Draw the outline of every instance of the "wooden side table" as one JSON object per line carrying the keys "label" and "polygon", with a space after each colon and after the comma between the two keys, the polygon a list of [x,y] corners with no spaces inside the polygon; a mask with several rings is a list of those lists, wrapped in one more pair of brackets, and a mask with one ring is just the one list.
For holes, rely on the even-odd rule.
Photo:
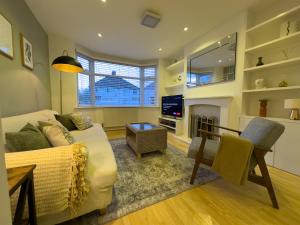
{"label": "wooden side table", "polygon": [[[37,225],[35,202],[34,184],[33,171],[37,165],[29,165],[25,166],[7,169],[9,192],[10,197],[20,186],[21,188],[20,193],[18,199],[15,215],[14,216],[13,225],[28,224],[33,225]],[[25,208],[26,195],[27,195],[29,215],[29,220],[24,222],[23,218],[24,206]]]}

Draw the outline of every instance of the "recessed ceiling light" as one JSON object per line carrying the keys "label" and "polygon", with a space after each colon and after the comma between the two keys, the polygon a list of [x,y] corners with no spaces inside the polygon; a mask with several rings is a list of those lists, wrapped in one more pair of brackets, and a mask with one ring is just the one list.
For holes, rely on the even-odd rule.
{"label": "recessed ceiling light", "polygon": [[107,1],[105,0],[100,0],[104,3]]}
{"label": "recessed ceiling light", "polygon": [[220,63],[222,63],[222,60],[220,59],[217,61]]}
{"label": "recessed ceiling light", "polygon": [[221,45],[221,43],[222,42],[218,41],[218,44]]}
{"label": "recessed ceiling light", "polygon": [[184,29],[184,31],[188,31],[189,28],[188,27],[184,27],[183,31]]}
{"label": "recessed ceiling light", "polygon": [[102,37],[102,34],[100,33],[96,34],[99,36],[97,37]]}
{"label": "recessed ceiling light", "polygon": [[161,51],[164,49],[160,48],[157,50],[161,52]]}

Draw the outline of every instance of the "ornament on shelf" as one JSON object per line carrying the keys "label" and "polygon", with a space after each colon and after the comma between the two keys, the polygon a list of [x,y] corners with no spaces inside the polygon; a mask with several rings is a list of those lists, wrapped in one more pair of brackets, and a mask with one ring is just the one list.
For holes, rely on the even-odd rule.
{"label": "ornament on shelf", "polygon": [[264,79],[256,79],[255,82],[255,88],[257,89],[261,89],[266,88]]}
{"label": "ornament on shelf", "polygon": [[182,81],[182,75],[180,73],[177,77],[177,81],[180,82]]}
{"label": "ornament on shelf", "polygon": [[288,87],[288,83],[284,80],[280,81],[280,83],[278,85],[278,87]]}
{"label": "ornament on shelf", "polygon": [[282,50],[282,55],[283,53],[284,60],[288,60],[289,58],[287,52],[284,50]]}
{"label": "ornament on shelf", "polygon": [[282,37],[287,36],[300,30],[300,21],[286,21],[282,23],[280,29],[280,36]]}
{"label": "ornament on shelf", "polygon": [[267,104],[269,100],[267,99],[261,99],[259,100],[260,104],[259,115],[261,117],[266,117],[267,115]]}
{"label": "ornament on shelf", "polygon": [[256,65],[256,66],[260,66],[264,65],[263,60],[262,62],[263,57],[258,57],[258,61]]}

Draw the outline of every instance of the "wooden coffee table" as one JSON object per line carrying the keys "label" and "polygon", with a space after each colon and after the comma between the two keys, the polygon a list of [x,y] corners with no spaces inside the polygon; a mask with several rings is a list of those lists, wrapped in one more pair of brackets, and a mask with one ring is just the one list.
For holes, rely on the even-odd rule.
{"label": "wooden coffee table", "polygon": [[160,151],[164,153],[167,147],[167,129],[150,123],[132,123],[126,125],[126,140],[128,145],[133,149],[139,159],[143,153],[147,153],[155,151]]}

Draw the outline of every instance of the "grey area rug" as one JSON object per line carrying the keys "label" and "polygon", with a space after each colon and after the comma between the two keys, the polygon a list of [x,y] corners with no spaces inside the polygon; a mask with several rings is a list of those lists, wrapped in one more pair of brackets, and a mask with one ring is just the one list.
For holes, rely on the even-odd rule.
{"label": "grey area rug", "polygon": [[108,207],[107,214],[103,216],[99,216],[98,212],[93,212],[62,224],[65,225],[96,225],[103,224],[110,221],[168,198],[199,185],[215,180],[218,176],[211,171],[203,167],[199,169],[194,185],[190,185],[189,182],[194,164],[194,160],[186,157],[182,151],[178,150],[172,146],[168,146],[166,153],[154,152],[143,155],[141,159],[137,159],[134,153],[127,145],[125,139],[110,140],[116,158],[118,169],[118,179],[114,187],[113,199],[112,204]]}

